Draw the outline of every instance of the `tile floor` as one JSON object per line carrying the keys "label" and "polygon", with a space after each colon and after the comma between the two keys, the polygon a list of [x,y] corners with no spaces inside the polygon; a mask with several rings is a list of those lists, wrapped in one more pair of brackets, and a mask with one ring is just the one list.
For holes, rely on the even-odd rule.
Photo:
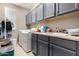
{"label": "tile floor", "polygon": [[16,39],[11,39],[13,43],[14,47],[14,52],[15,54],[13,55],[18,56],[34,56],[32,53],[32,52],[27,53],[17,44]]}

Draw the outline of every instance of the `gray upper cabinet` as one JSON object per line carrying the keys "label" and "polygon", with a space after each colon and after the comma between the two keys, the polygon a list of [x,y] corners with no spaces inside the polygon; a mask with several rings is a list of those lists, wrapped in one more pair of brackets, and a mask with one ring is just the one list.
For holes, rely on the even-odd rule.
{"label": "gray upper cabinet", "polygon": [[45,3],[44,6],[44,18],[47,18],[55,16],[55,3]]}
{"label": "gray upper cabinet", "polygon": [[32,14],[30,13],[26,15],[26,24],[30,24],[32,19]]}
{"label": "gray upper cabinet", "polygon": [[57,9],[58,15],[61,14],[69,12],[74,11],[79,9],[78,6],[79,4],[75,3],[59,3],[55,5],[57,6],[56,7]]}
{"label": "gray upper cabinet", "polygon": [[32,12],[32,23],[35,23],[36,21],[36,13],[35,8]]}
{"label": "gray upper cabinet", "polygon": [[37,6],[36,9],[36,15],[37,21],[39,21],[43,19],[43,4],[41,4]]}
{"label": "gray upper cabinet", "polygon": [[72,12],[73,11],[79,10],[79,3],[41,3],[33,9],[32,12],[28,13],[28,15],[26,17],[26,24],[31,24],[33,22],[34,24],[37,20],[38,21],[52,17],[59,15],[60,15]]}

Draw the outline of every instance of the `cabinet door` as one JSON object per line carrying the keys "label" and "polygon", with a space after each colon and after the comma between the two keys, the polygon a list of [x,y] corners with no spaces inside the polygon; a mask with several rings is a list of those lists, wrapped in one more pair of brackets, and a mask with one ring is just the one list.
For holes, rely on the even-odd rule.
{"label": "cabinet door", "polygon": [[37,5],[36,12],[37,21],[39,21],[43,19],[43,4],[40,4],[38,7]]}
{"label": "cabinet door", "polygon": [[31,24],[32,16],[30,12],[27,16],[26,14],[26,24]]}
{"label": "cabinet door", "polygon": [[36,21],[36,15],[35,8],[32,12],[32,23],[35,23]]}
{"label": "cabinet door", "polygon": [[33,37],[32,38],[32,51],[36,56],[37,54],[37,38]]}
{"label": "cabinet door", "polygon": [[78,4],[74,3],[58,3],[58,14],[61,14],[73,11],[78,9],[78,5],[77,7]]}
{"label": "cabinet door", "polygon": [[44,18],[47,18],[55,16],[55,4],[53,3],[45,3],[44,6]]}
{"label": "cabinet door", "polygon": [[67,39],[55,37],[50,37],[50,43],[56,44],[60,46],[64,47],[68,49],[76,51],[76,43],[77,42],[73,41]]}
{"label": "cabinet door", "polygon": [[77,42],[77,56],[79,56],[79,42]]}
{"label": "cabinet door", "polygon": [[75,56],[76,54],[76,52],[69,50],[59,46],[52,44],[50,44],[50,56]]}
{"label": "cabinet door", "polygon": [[43,40],[38,40],[38,55],[41,56],[48,56],[48,42],[42,41]]}

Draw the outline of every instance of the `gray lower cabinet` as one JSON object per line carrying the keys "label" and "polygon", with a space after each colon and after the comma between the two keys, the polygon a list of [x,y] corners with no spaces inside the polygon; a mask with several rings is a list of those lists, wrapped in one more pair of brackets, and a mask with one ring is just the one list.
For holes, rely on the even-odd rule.
{"label": "gray lower cabinet", "polygon": [[44,18],[54,17],[55,15],[55,10],[56,12],[55,7],[55,3],[45,3],[44,6]]}
{"label": "gray lower cabinet", "polygon": [[38,40],[38,56],[48,56],[48,42],[42,41],[43,40]]}
{"label": "gray lower cabinet", "polygon": [[36,17],[37,21],[43,20],[43,4],[42,3],[36,7]]}
{"label": "gray lower cabinet", "polygon": [[75,56],[76,54],[76,52],[69,50],[59,46],[52,44],[50,44],[50,56]]}
{"label": "gray lower cabinet", "polygon": [[79,42],[66,39],[55,37],[51,37],[43,35],[38,35],[40,34],[36,35],[38,34],[32,34],[32,51],[35,55],[42,56],[74,56],[78,55],[79,57]]}
{"label": "gray lower cabinet", "polygon": [[58,13],[58,15],[62,14],[76,10],[78,10],[79,8],[79,4],[75,3],[60,3],[56,4],[58,6],[56,6]]}
{"label": "gray lower cabinet", "polygon": [[37,38],[33,37],[32,38],[32,53],[36,55],[37,55]]}

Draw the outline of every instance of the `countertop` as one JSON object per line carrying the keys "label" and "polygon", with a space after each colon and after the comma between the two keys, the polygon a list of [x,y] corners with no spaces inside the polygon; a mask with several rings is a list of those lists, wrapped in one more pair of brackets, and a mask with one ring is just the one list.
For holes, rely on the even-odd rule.
{"label": "countertop", "polygon": [[54,35],[54,37],[63,38],[68,40],[79,41],[79,36],[72,36],[68,34],[63,33],[51,32],[44,33],[40,32],[33,32],[31,33],[37,34],[49,36],[53,37]]}

